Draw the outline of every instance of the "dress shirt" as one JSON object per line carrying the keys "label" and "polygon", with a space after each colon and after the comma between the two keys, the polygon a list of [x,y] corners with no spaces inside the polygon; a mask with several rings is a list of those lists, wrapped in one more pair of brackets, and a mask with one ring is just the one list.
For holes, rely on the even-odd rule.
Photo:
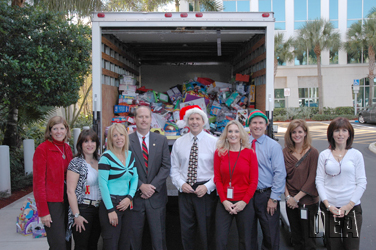
{"label": "dress shirt", "polygon": [[144,136],[140,134],[140,133],[136,131],[140,144],[141,149],[142,149],[143,139],[143,137],[146,137],[145,140],[146,145],[149,152],[149,145],[150,131]]}
{"label": "dress shirt", "polygon": [[[206,192],[209,194],[215,189],[214,178],[214,155],[216,147],[217,138],[203,131],[197,135],[198,156],[197,177],[197,182],[209,181],[203,185],[205,185],[208,191]],[[175,141],[172,151],[171,156],[171,170],[170,175],[173,183],[177,188],[182,193],[182,185],[187,182],[187,177],[190,153],[194,140],[193,141],[194,136],[192,133],[188,133]]]}
{"label": "dress shirt", "polygon": [[[286,172],[282,148],[279,143],[264,134],[256,140],[256,153],[258,161],[259,177],[257,189],[263,189],[271,187],[271,193],[270,198],[273,199],[280,200],[282,194],[285,190]],[[250,136],[249,140],[251,144],[254,138]]]}
{"label": "dress shirt", "polygon": [[[349,203],[350,199],[356,205],[360,204],[360,200],[366,188],[366,183],[367,185],[363,156],[360,151],[353,148],[351,148],[346,153],[341,162],[339,162],[334,158],[330,149],[326,149],[320,153],[317,169],[316,180],[316,186],[320,197],[322,201],[327,200],[331,204],[337,207],[341,207]],[[334,177],[329,174],[336,175]]]}

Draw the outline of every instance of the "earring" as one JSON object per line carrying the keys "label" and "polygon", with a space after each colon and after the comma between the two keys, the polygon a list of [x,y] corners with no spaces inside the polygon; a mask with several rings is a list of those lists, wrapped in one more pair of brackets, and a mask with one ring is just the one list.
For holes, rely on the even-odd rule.
{"label": "earring", "polygon": [[242,144],[242,139],[240,139],[240,144]]}

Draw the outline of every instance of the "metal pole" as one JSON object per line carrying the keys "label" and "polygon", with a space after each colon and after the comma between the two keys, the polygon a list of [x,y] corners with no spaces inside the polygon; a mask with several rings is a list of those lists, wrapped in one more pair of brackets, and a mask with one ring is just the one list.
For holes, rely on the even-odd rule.
{"label": "metal pole", "polygon": [[357,92],[354,92],[355,96],[354,100],[355,98],[354,103],[354,114],[356,117],[357,113]]}
{"label": "metal pole", "polygon": [[81,132],[81,129],[79,128],[74,128],[73,131],[74,147],[75,154],[77,153],[77,149],[76,146],[78,139],[79,136]]}
{"label": "metal pole", "polygon": [[4,192],[8,194],[7,195],[11,196],[11,182],[10,167],[10,163],[9,146],[5,145],[0,145],[0,192]]}
{"label": "metal pole", "polygon": [[24,154],[24,158],[25,174],[27,175],[33,172],[33,157],[35,150],[34,140],[32,139],[25,139],[24,141],[23,139]]}

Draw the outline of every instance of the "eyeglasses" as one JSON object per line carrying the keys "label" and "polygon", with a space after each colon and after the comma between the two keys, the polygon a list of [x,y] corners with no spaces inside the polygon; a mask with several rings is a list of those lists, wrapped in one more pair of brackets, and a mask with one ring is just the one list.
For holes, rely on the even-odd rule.
{"label": "eyeglasses", "polygon": [[326,174],[332,177],[334,177],[340,174],[341,174],[341,160],[339,163],[338,161],[339,165],[339,172],[336,174],[329,174],[327,171],[326,166],[329,159],[326,159],[324,165],[324,169]]}

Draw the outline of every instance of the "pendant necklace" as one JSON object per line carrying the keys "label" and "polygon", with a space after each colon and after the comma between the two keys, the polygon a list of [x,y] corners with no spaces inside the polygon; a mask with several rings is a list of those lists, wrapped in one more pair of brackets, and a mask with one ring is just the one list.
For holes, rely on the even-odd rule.
{"label": "pendant necklace", "polygon": [[65,147],[63,144],[63,150],[64,152],[61,151],[59,147],[55,144],[53,143],[62,154],[62,158],[65,159],[66,159],[65,152]]}

